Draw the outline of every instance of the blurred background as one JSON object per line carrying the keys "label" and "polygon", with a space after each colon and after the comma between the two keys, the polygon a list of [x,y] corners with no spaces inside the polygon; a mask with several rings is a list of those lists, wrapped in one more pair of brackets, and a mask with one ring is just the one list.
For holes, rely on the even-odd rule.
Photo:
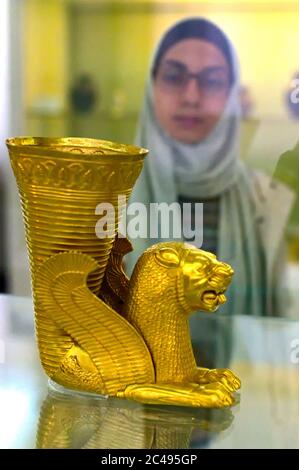
{"label": "blurred background", "polygon": [[[85,136],[132,143],[141,106],[145,81],[154,47],[163,32],[175,21],[188,16],[203,16],[217,23],[227,34],[234,44],[240,61],[242,87],[240,93],[243,114],[241,148],[242,158],[255,168],[260,168],[289,184],[297,194],[299,190],[299,149],[296,145],[299,140],[299,106],[291,102],[290,94],[294,89],[294,79],[299,78],[299,58],[298,54],[299,34],[299,1],[242,1],[178,1],[150,0],[121,1],[107,0],[1,0],[0,29],[1,66],[0,85],[1,119],[0,198],[0,242],[1,290],[25,296],[30,293],[29,274],[23,227],[16,187],[10,168],[4,141],[8,136],[21,135],[48,136]],[[287,230],[290,283],[299,286],[299,205],[295,204]],[[283,165],[277,165],[280,155],[290,151],[288,161],[292,166],[290,179]]]}

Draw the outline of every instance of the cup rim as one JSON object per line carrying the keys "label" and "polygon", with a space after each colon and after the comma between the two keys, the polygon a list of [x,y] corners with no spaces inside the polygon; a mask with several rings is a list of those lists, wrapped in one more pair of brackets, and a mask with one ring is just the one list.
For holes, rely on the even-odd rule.
{"label": "cup rim", "polygon": [[9,150],[13,151],[15,150],[32,153],[33,150],[38,150],[38,154],[57,155],[67,155],[72,157],[76,156],[86,158],[95,157],[127,157],[129,156],[138,159],[145,157],[148,153],[147,149],[135,145],[115,142],[107,140],[81,137],[44,137],[22,136],[7,138],[6,140],[6,144]]}

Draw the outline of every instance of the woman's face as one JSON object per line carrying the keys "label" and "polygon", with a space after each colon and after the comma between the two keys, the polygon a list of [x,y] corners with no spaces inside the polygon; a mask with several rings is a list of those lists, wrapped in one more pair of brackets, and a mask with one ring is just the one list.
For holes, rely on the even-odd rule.
{"label": "woman's face", "polygon": [[179,141],[189,144],[197,143],[206,137],[214,127],[223,112],[229,94],[230,84],[229,67],[224,55],[217,47],[210,43],[199,39],[186,39],[177,43],[169,49],[162,58],[154,82],[154,108],[156,116],[160,125],[170,136]]}

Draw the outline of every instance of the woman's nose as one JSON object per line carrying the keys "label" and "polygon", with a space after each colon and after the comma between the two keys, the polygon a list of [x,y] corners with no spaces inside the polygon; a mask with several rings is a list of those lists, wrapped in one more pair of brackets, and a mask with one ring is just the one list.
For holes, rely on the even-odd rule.
{"label": "woman's nose", "polygon": [[200,104],[202,100],[202,91],[198,85],[198,84],[195,78],[190,78],[187,83],[186,83],[182,93],[182,97],[185,103],[192,104],[193,106],[196,105],[200,105]]}

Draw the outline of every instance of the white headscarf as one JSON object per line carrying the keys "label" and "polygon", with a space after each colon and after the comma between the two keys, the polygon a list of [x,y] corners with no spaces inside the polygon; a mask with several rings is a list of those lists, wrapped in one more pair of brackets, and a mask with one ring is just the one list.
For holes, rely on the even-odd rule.
{"label": "white headscarf", "polygon": [[[238,98],[239,88],[239,74],[235,51],[230,46],[234,75],[234,79],[226,105],[222,115],[209,135],[197,144],[191,145],[178,142],[171,138],[161,129],[155,116],[153,105],[153,84],[151,74],[146,87],[144,104],[139,123],[136,144],[149,149],[149,155],[146,159],[142,173],[136,184],[131,200],[145,203],[158,202],[177,202],[179,194],[196,200],[220,197],[220,216],[218,238],[218,258],[230,264],[235,269],[235,275],[228,293],[228,302],[221,307],[221,311],[231,314],[247,314],[260,315],[265,314],[263,288],[264,284],[261,247],[253,215],[251,188],[247,170],[239,159],[239,128],[240,118]],[[134,261],[146,247],[158,240],[137,240],[133,242],[135,249]]]}

